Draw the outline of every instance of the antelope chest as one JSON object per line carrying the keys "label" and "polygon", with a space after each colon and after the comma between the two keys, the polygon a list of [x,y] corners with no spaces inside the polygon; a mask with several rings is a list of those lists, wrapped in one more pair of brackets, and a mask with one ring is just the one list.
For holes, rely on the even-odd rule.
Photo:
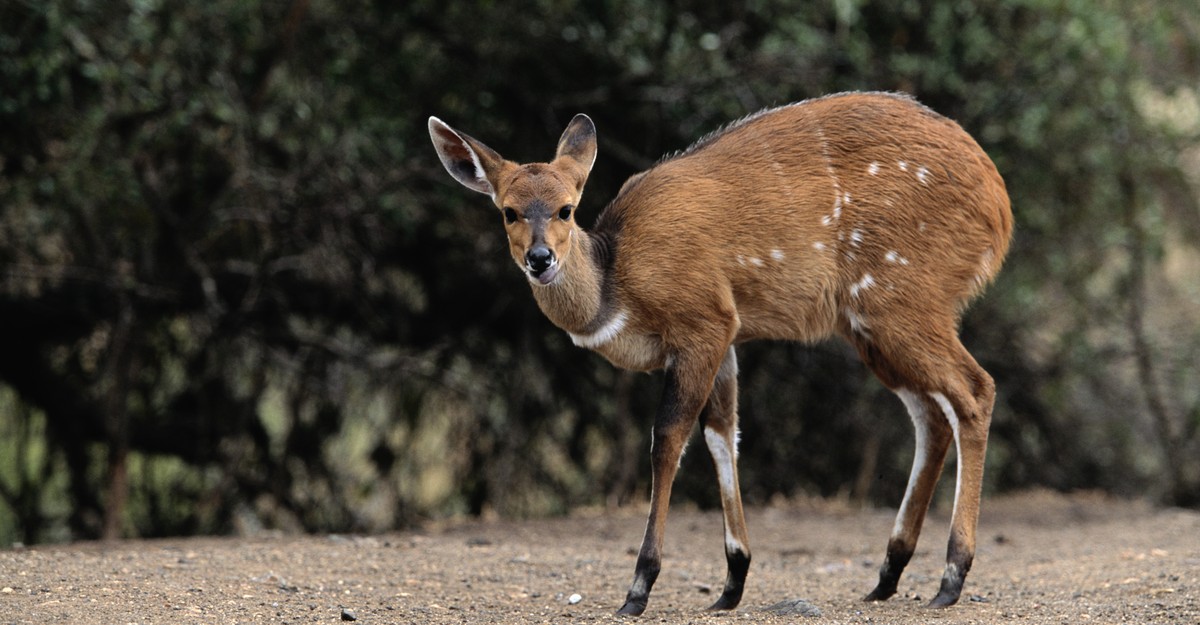
{"label": "antelope chest", "polygon": [[618,368],[640,371],[648,371],[662,368],[666,364],[667,352],[660,338],[654,335],[642,333],[628,326],[628,315],[623,311],[613,316],[599,328],[592,332],[584,334],[568,333],[575,345],[596,351]]}

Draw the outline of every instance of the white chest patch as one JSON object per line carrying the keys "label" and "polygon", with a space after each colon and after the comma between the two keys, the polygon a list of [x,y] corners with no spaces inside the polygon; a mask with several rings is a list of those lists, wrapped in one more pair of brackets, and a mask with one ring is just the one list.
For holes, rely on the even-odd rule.
{"label": "white chest patch", "polygon": [[591,349],[599,347],[613,340],[625,327],[628,317],[627,311],[621,310],[610,318],[606,323],[594,332],[584,335],[569,333],[574,345]]}

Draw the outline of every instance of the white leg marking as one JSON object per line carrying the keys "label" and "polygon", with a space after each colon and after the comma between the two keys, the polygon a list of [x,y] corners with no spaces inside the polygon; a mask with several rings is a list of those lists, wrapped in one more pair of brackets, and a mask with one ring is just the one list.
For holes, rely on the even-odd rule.
{"label": "white leg marking", "polygon": [[628,318],[627,311],[621,310],[599,329],[592,333],[585,335],[569,334],[574,344],[578,346],[590,349],[594,349],[614,339],[624,328]]}
{"label": "white leg marking", "polygon": [[958,571],[958,567],[955,563],[948,562],[945,568],[943,578],[944,580],[953,581],[958,581],[960,577]]}
{"label": "white leg marking", "polygon": [[690,436],[689,438],[685,439],[682,445],[676,467],[677,471],[681,467],[682,461],[687,452],[690,440]]}
{"label": "white leg marking", "polygon": [[718,478],[722,493],[732,493],[734,480],[734,473],[733,469],[737,453],[736,447],[731,448],[724,437],[710,426],[704,429],[706,443],[718,467]]}
{"label": "white leg marking", "polygon": [[639,574],[635,579],[631,587],[629,592],[634,595],[643,596],[647,594],[647,590],[645,586],[645,581]]}
{"label": "white leg marking", "polygon": [[894,391],[904,404],[913,423],[915,432],[915,453],[907,487],[892,531],[892,536],[897,537],[903,534],[903,520],[907,515],[919,475],[923,470],[928,461],[926,449],[929,433],[929,427],[926,417],[925,407],[918,395],[904,388]]}
{"label": "white leg marking", "polygon": [[953,407],[943,393],[933,392],[929,395],[938,405],[949,422],[954,436],[957,456],[956,467],[956,480],[954,509],[957,511],[959,498],[962,482],[962,468],[963,466],[960,435],[960,424],[956,413]]}
{"label": "white leg marking", "polygon": [[[719,486],[723,503],[727,510],[736,499],[736,482],[735,478],[737,451],[737,436],[735,432],[732,448],[728,441],[718,432],[707,426],[704,430],[705,441],[716,465]],[[739,551],[746,554],[747,548],[730,532],[730,523],[725,523],[725,539],[727,551]]]}

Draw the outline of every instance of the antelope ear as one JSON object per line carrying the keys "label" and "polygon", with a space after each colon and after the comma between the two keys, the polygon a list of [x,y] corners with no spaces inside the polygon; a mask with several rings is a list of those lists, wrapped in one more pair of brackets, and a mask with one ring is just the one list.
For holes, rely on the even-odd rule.
{"label": "antelope ear", "polygon": [[594,164],[597,153],[597,142],[595,125],[586,114],[577,114],[568,125],[564,131],[558,143],[556,161],[566,157],[573,162],[577,180],[577,190],[581,191]]}
{"label": "antelope ear", "polygon": [[489,195],[495,200],[497,191],[496,180],[497,175],[504,163],[504,159],[496,152],[477,140],[452,128],[437,118],[431,116],[428,121],[428,128],[435,149],[444,167],[453,178],[469,189]]}

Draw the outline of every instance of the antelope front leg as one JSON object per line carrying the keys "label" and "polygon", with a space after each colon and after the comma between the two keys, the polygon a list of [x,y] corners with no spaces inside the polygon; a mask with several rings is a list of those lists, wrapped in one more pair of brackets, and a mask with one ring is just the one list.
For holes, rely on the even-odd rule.
{"label": "antelope front leg", "polygon": [[720,359],[720,351],[715,358],[699,360],[680,355],[666,371],[664,392],[654,425],[652,440],[652,479],[650,509],[646,530],[635,568],[635,574],[624,604],[617,613],[621,615],[637,616],[644,612],[651,589],[660,571],[663,539],[672,485],[685,445],[702,407],[707,400]]}

